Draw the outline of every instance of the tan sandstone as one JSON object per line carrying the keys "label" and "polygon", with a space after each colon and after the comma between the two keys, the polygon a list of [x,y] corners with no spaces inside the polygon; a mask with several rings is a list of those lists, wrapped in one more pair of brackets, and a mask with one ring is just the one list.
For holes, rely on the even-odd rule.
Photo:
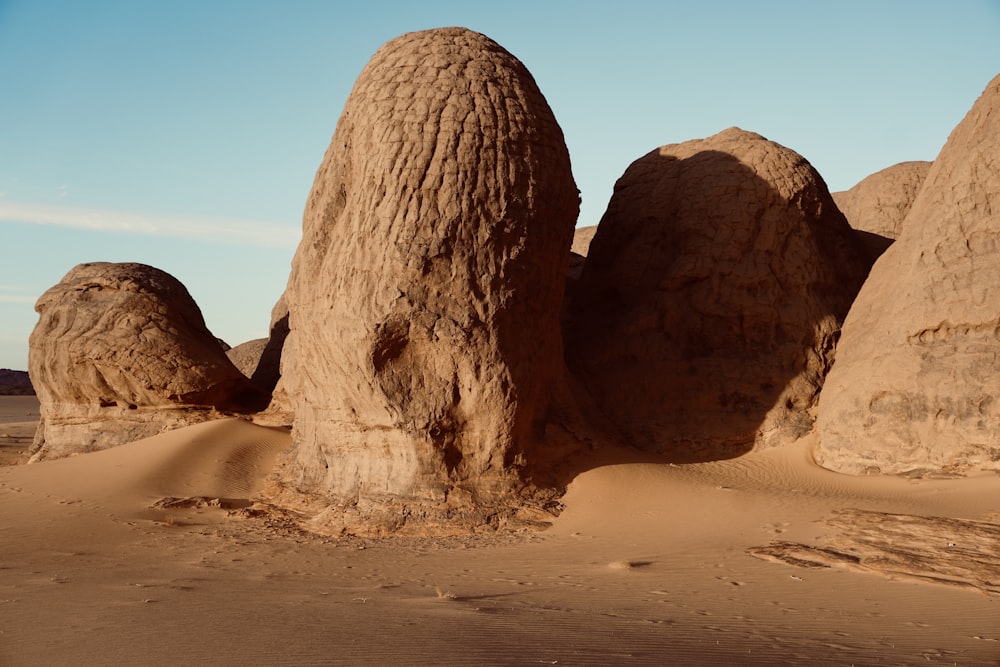
{"label": "tan sandstone", "polygon": [[507,516],[518,503],[511,496],[525,483],[520,472],[543,433],[549,389],[560,371],[562,355],[558,319],[569,250],[579,202],[561,129],[530,74],[516,58],[485,36],[459,27],[405,34],[381,47],[361,73],[347,102],[312,189],[287,291],[290,331],[282,357],[282,377],[276,393],[287,398],[295,415],[292,449],[282,472],[288,487],[317,496],[330,507],[316,526],[365,532],[404,529],[411,525],[491,525]]}
{"label": "tan sandstone", "polygon": [[870,175],[847,191],[833,193],[834,200],[853,228],[858,231],[872,264],[899,235],[904,220],[925,180],[932,163],[927,161],[910,161],[897,164]]}
{"label": "tan sandstone", "polygon": [[1000,249],[1000,80],[997,76],[952,133],[929,172],[896,241],[874,267],[845,324],[837,360],[819,404],[817,460],[826,467],[849,473],[1000,469]]}
{"label": "tan sandstone", "polygon": [[681,460],[737,455],[757,445],[778,444],[811,428],[810,413],[833,355],[842,320],[866,270],[846,221],[834,204],[820,176],[801,155],[757,135],[733,127],[710,138],[660,147],[633,163],[617,183],[607,211],[596,231],[575,297],[566,336],[569,363],[631,444]]}
{"label": "tan sandstone", "polygon": [[267,406],[267,395],[257,389],[231,364],[218,340],[207,329],[200,310],[182,284],[171,275],[144,264],[99,262],[76,265],[60,282],[42,295],[35,306],[40,318],[29,339],[29,372],[41,404],[41,421],[32,449],[34,461],[103,449],[218,416],[218,412],[250,412]]}

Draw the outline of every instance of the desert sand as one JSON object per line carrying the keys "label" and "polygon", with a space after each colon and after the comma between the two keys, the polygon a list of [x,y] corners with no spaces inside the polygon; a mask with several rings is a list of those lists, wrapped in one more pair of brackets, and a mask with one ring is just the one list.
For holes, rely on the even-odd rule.
{"label": "desert sand", "polygon": [[[1000,477],[991,472],[959,479],[909,479],[897,476],[854,477],[823,470],[810,460],[808,437],[790,447],[758,451],[727,461],[682,465],[629,462],[612,449],[598,451],[604,463],[581,473],[570,483],[562,513],[547,530],[446,538],[328,538],[301,532],[289,514],[255,501],[280,451],[289,445],[288,431],[227,419],[199,424],[112,449],[29,465],[0,467],[0,665],[131,664],[297,665],[332,664],[654,665],[985,665],[1000,662],[1000,599],[982,589],[997,588],[996,545],[978,533],[958,531],[959,538],[921,538],[918,530],[906,546],[910,564],[922,554],[982,556],[981,569],[950,585],[857,567],[804,568],[755,557],[747,551],[780,542],[845,551],[844,529],[825,523],[843,510],[995,521]],[[2,397],[2,433],[17,433],[38,418],[33,397]]]}

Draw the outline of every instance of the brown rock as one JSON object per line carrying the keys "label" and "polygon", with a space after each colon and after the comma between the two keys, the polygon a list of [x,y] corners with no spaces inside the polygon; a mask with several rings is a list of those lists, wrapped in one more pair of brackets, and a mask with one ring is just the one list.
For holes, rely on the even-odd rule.
{"label": "brown rock", "polygon": [[568,277],[574,280],[578,279],[582,271],[589,248],[591,242],[597,229],[597,225],[579,228],[576,228],[573,238],[569,263]]}
{"label": "brown rock", "polygon": [[280,358],[285,339],[288,333],[288,311],[284,294],[273,308],[269,337],[247,341],[227,351],[227,355],[238,369],[263,391],[269,393],[273,392],[280,377]]}
{"label": "brown rock", "polygon": [[566,336],[568,361],[628,439],[637,446],[685,460],[732,456],[759,444],[776,444],[810,429],[810,412],[832,357],[841,322],[861,282],[865,269],[851,231],[814,169],[801,156],[758,135],[733,128],[709,138],[661,147],[633,163],[619,181],[593,240],[576,295]]}
{"label": "brown rock", "polygon": [[266,347],[268,340],[267,338],[258,338],[241,343],[225,351],[226,355],[237,369],[245,376],[249,379],[254,373],[260,361],[262,353]]}
{"label": "brown rock", "polygon": [[35,392],[32,386],[27,372],[8,369],[0,369],[0,395],[34,395]]}
{"label": "brown rock", "polygon": [[29,339],[29,372],[41,404],[41,423],[32,448],[34,461],[107,448],[212,417],[214,411],[249,412],[266,406],[267,396],[253,387],[230,362],[217,339],[207,330],[200,311],[182,284],[167,273],[139,263],[100,263],[79,264],[39,299],[35,307],[40,319]]}
{"label": "brown rock", "polygon": [[897,164],[882,170],[865,178],[849,190],[832,194],[834,199],[852,227],[859,232],[864,246],[872,264],[899,235],[903,221],[925,180],[932,163],[925,161],[911,161]]}
{"label": "brown rock", "polygon": [[1000,281],[1000,80],[997,76],[954,131],[934,163],[896,241],[874,267],[846,321],[837,360],[819,404],[817,460],[826,467],[849,473],[879,472],[896,473],[920,470],[1000,469]]}
{"label": "brown rock", "polygon": [[549,388],[562,363],[558,316],[578,199],[561,130],[529,73],[517,59],[487,37],[458,27],[406,34],[382,46],[359,76],[317,176],[304,215],[303,238],[295,257],[287,291],[291,330],[284,349],[278,393],[288,397],[294,411],[293,446],[284,479],[298,490],[322,495],[332,507],[323,520],[326,530],[348,529],[365,532],[402,529],[406,523],[493,523],[510,508],[520,466],[541,434]]}

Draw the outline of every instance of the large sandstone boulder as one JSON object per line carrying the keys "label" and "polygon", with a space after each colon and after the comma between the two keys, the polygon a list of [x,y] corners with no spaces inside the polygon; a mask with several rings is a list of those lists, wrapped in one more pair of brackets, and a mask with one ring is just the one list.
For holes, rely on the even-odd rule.
{"label": "large sandstone boulder", "polygon": [[286,295],[291,323],[281,362],[282,377],[276,392],[287,397],[295,416],[292,449],[284,470],[285,481],[297,490],[322,496],[331,508],[323,520],[327,530],[343,528],[361,532],[402,529],[406,523],[485,523],[504,516],[521,481],[518,472],[542,432],[550,386],[559,372],[562,355],[558,319],[569,249],[579,202],[561,129],[530,74],[516,58],[485,36],[458,27],[406,34],[382,46],[361,73],[347,102],[317,176],[304,215],[303,238],[295,256]]}
{"label": "large sandstone boulder", "polygon": [[871,262],[878,258],[899,235],[903,221],[925,180],[932,163],[925,161],[911,161],[897,164],[870,175],[847,191],[833,193],[834,200],[853,228],[859,232]]}
{"label": "large sandstone boulder", "polygon": [[200,311],[182,284],[169,274],[144,264],[99,262],[77,265],[56,285],[42,295],[35,306],[40,318],[29,339],[29,372],[41,403],[41,421],[32,449],[34,461],[107,448],[217,416],[217,412],[249,412],[266,407],[267,395],[253,387],[228,359],[221,345],[206,327]]}
{"label": "large sandstone boulder", "polygon": [[826,467],[849,473],[965,470],[975,468],[1000,469],[1000,206],[1000,77],[996,78],[949,137],[911,208],[898,239],[874,267],[845,324],[837,359],[819,402],[817,460]]}
{"label": "large sandstone boulder", "polygon": [[737,455],[757,445],[773,445],[802,434],[812,426],[809,415],[831,361],[840,326],[866,270],[846,220],[835,206],[822,179],[801,155],[757,135],[733,127],[710,138],[660,147],[633,163],[619,180],[591,245],[575,297],[566,337],[569,363],[631,443],[682,461]]}

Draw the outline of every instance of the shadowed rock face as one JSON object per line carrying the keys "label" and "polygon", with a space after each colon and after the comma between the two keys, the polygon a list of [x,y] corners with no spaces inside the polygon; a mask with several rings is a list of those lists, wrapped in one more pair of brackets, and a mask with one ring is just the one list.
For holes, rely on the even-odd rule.
{"label": "shadowed rock face", "polygon": [[382,46],[358,78],[318,173],[304,215],[303,238],[295,256],[287,293],[290,329],[282,357],[282,378],[276,393],[286,396],[294,411],[293,448],[284,472],[293,487],[332,498],[331,523],[353,524],[363,530],[396,529],[404,521],[448,519],[461,524],[463,512],[479,523],[503,503],[517,483],[517,470],[541,432],[549,389],[562,361],[558,316],[578,199],[561,130],[529,73],[517,59],[487,37],[464,29],[450,28],[407,34]]}
{"label": "shadowed rock face", "polygon": [[200,311],[182,284],[167,273],[146,265],[131,263],[89,263],[76,266],[58,284],[44,293],[35,305],[40,319],[29,339],[29,371],[41,404],[41,423],[32,449],[34,461],[107,448],[208,418],[213,410],[247,412],[266,407],[267,396],[252,386],[230,362],[217,339],[207,330]]}
{"label": "shadowed rock face", "polygon": [[566,337],[569,363],[631,443],[684,461],[736,455],[758,444],[774,444],[810,429],[809,415],[832,357],[841,322],[863,278],[865,268],[846,220],[835,206],[821,178],[801,156],[758,135],[733,128],[712,137],[659,148],[633,163],[621,178],[593,240],[575,296]]}
{"label": "shadowed rock face", "polygon": [[899,238],[874,267],[846,321],[836,363],[819,402],[817,460],[826,467],[849,473],[879,472],[894,473],[922,470],[1000,469],[1000,260],[1000,80],[997,76],[949,137],[905,220]]}
{"label": "shadowed rock face", "polygon": [[283,294],[272,310],[272,315],[268,338],[254,339],[243,343],[227,351],[227,355],[238,369],[263,391],[269,393],[273,392],[280,377],[280,361],[283,345],[288,332],[288,308]]}
{"label": "shadowed rock face", "polygon": [[912,161],[897,164],[870,175],[849,190],[832,194],[833,198],[853,229],[860,233],[862,243],[872,264],[899,235],[902,224],[925,180],[932,163],[925,161]]}

